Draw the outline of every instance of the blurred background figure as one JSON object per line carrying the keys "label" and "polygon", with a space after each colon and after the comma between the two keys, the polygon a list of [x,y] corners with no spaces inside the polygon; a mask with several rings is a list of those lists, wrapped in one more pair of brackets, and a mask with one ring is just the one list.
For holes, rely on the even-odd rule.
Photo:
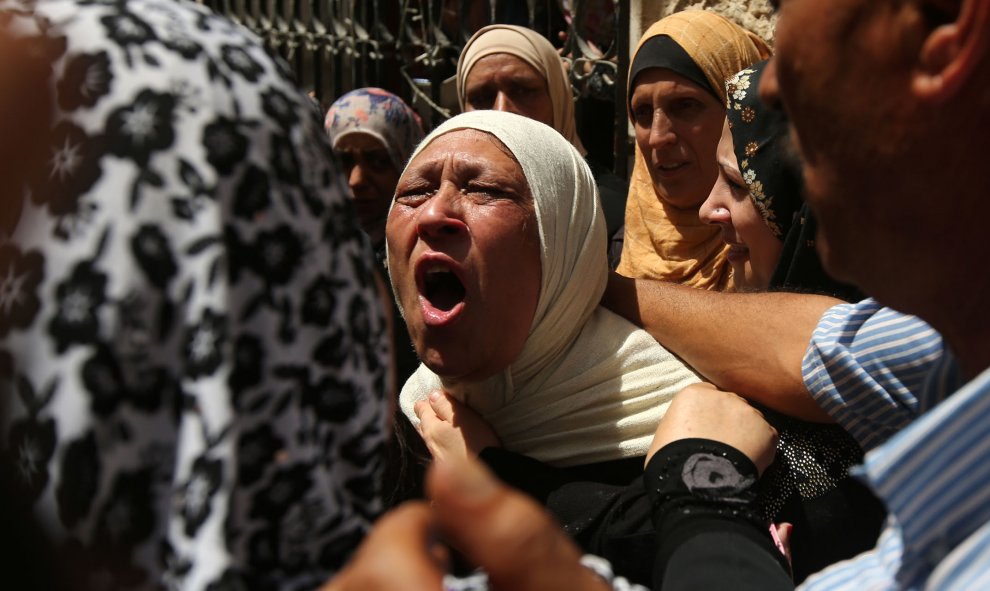
{"label": "blurred background figure", "polygon": [[385,222],[399,176],[411,152],[424,135],[420,117],[399,97],[381,88],[360,88],[347,93],[336,100],[327,112],[325,126],[335,153],[347,177],[348,184],[360,225],[371,240],[379,261],[383,260],[384,250]]}
{"label": "blurred background figure", "polygon": [[[385,224],[400,175],[412,151],[423,138],[424,134],[420,118],[401,98],[380,88],[361,88],[347,93],[335,101],[328,110],[324,124],[335,154],[343,169],[360,225],[371,241],[377,262],[376,269],[383,282],[387,282],[385,251]],[[413,464],[425,462],[428,454],[412,431],[408,421],[394,420],[395,435],[388,443],[386,451],[384,490],[386,504],[391,505],[422,495],[422,471]],[[420,364],[392,294],[388,297],[392,313],[391,334],[396,383],[401,386]]]}
{"label": "blurred background figure", "polygon": [[[588,158],[588,154],[577,132],[573,91],[559,54],[548,40],[531,29],[514,25],[496,24],[482,28],[467,41],[458,61],[456,83],[460,107],[465,112],[488,109],[515,113],[551,126],[573,145],[585,159],[593,174],[605,216],[607,237],[610,241],[622,226],[628,185],[624,180],[609,172],[606,167]],[[617,256],[612,267],[618,263]]]}
{"label": "blurred background figure", "polygon": [[[389,367],[385,312],[374,279],[372,254],[354,219],[318,112],[254,34],[192,1],[124,0],[109,4],[59,0],[2,0],[0,30],[31,39],[33,68],[9,68],[10,45],[0,47],[4,118],[33,126],[2,138],[7,146],[27,137],[31,158],[17,175],[0,177],[5,199],[0,249],[0,478],[5,506],[37,516],[55,551],[53,572],[64,573],[74,589],[295,589],[316,587],[345,562],[380,511],[381,453],[387,436]],[[17,97],[30,97],[34,103],[18,109]]]}

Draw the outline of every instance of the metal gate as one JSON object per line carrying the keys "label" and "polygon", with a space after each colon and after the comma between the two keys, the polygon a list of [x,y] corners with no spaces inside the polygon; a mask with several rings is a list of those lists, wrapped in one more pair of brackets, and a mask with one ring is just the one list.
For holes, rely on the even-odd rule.
{"label": "metal gate", "polygon": [[[415,106],[429,127],[456,113],[457,103],[448,79],[454,75],[461,48],[474,31],[492,22],[519,24],[534,29],[559,47],[569,69],[575,96],[578,131],[592,156],[624,178],[630,148],[626,125],[625,84],[629,51],[629,0],[199,0],[253,30],[272,51],[284,57],[295,70],[298,82],[326,108],[339,95],[352,89],[367,86],[380,86],[401,96]],[[601,120],[612,120],[613,126],[601,126]]]}

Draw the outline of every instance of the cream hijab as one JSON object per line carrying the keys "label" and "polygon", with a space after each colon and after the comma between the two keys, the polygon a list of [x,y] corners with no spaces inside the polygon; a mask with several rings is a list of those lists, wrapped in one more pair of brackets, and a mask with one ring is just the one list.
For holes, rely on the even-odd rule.
{"label": "cream hijab", "polygon": [[444,389],[479,413],[494,429],[506,449],[563,467],[645,454],[655,430],[673,395],[699,378],[644,331],[598,305],[606,284],[608,269],[605,250],[605,224],[592,174],[578,151],[549,126],[515,114],[486,110],[462,114],[443,123],[420,144],[411,160],[436,137],[460,129],[475,129],[494,135],[512,152],[522,169],[533,197],[540,237],[542,271],[541,290],[534,321],[524,348],[509,368],[485,381],[460,386],[447,385],[423,364],[406,383],[400,394],[401,409],[414,423],[418,422],[412,406],[435,389]]}
{"label": "cream hijab", "polygon": [[466,83],[469,73],[479,60],[493,54],[509,54],[522,60],[539,72],[546,81],[554,112],[554,128],[578,149],[583,156],[586,152],[577,134],[572,90],[559,55],[548,40],[530,29],[513,25],[495,24],[480,29],[470,38],[460,54],[457,67],[456,82],[459,104],[462,111],[465,107]]}
{"label": "cream hijab", "polygon": [[[718,227],[701,222],[696,210],[681,210],[668,206],[656,195],[644,156],[637,144],[626,209],[624,242],[622,256],[617,271],[624,276],[660,279],[706,289],[723,290],[731,287],[729,265]],[[652,25],[640,39],[632,60],[648,40],[661,35],[668,36],[684,50],[701,70],[724,105],[726,101],[725,82],[739,71],[769,57],[770,49],[759,37],[715,13],[701,10],[690,10],[673,14]],[[631,97],[633,79],[627,82],[627,97]]]}

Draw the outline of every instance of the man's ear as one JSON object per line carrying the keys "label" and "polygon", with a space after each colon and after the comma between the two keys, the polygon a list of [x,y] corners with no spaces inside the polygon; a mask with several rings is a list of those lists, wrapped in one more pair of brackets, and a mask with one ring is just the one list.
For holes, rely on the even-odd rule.
{"label": "man's ear", "polygon": [[[912,91],[921,99],[936,102],[942,102],[954,96],[964,84],[968,82],[979,64],[990,57],[990,3],[986,0],[960,0],[958,14],[954,20],[934,27],[923,43],[917,67],[912,78]],[[936,0],[921,0],[930,3]]]}

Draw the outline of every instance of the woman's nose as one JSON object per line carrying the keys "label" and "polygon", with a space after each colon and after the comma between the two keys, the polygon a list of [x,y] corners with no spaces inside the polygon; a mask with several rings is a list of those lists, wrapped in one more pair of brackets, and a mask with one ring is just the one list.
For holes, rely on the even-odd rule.
{"label": "woman's nose", "polygon": [[436,194],[429,198],[425,204],[420,207],[416,229],[419,236],[425,239],[437,239],[454,237],[467,233],[467,227],[461,217],[461,207],[458,201],[459,191],[451,185],[445,184]]}
{"label": "woman's nose", "polygon": [[366,174],[361,164],[355,164],[350,170],[348,177],[348,184],[352,191],[361,187],[366,183]]}
{"label": "woman's nose", "polygon": [[669,117],[660,109],[655,109],[650,132],[649,144],[652,148],[657,149],[674,143],[678,140],[674,131],[673,124]]}
{"label": "woman's nose", "polygon": [[719,185],[720,181],[717,181],[715,186],[706,200],[702,204],[699,210],[699,216],[700,220],[708,224],[727,224],[731,223],[731,216],[729,211],[719,193]]}
{"label": "woman's nose", "polygon": [[516,114],[521,114],[515,106],[513,102],[505,91],[499,91],[492,106],[492,110],[515,113]]}

